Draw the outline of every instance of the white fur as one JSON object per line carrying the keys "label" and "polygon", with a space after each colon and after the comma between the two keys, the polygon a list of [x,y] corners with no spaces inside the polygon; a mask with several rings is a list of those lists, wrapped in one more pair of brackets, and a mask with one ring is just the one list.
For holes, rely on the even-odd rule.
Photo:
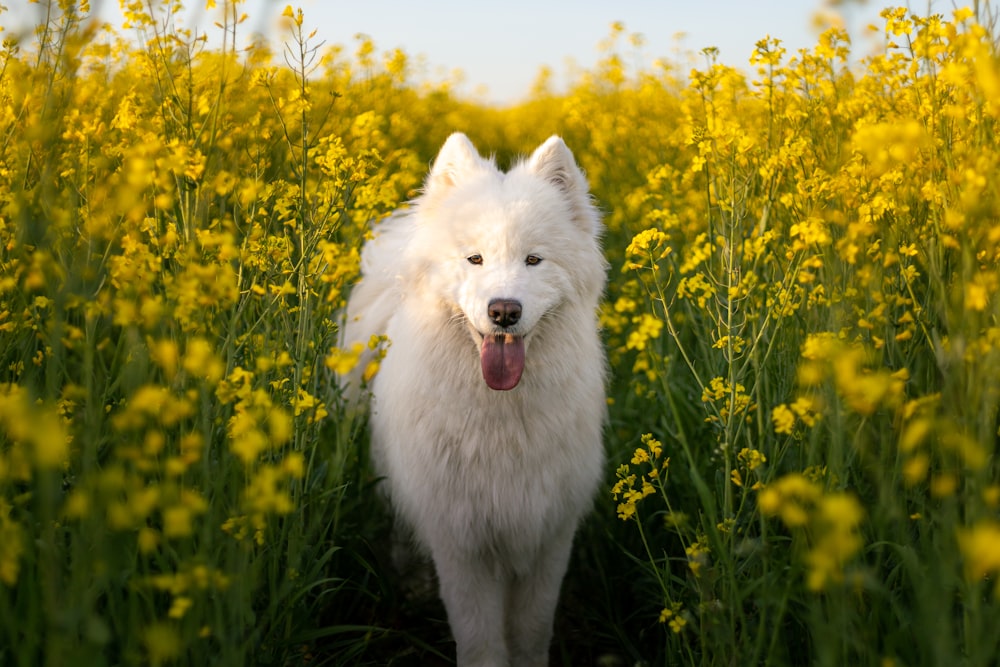
{"label": "white fur", "polygon": [[[464,134],[453,134],[442,147],[420,196],[409,211],[398,213],[377,227],[362,253],[362,280],[350,296],[344,342],[367,341],[372,334],[387,334],[391,344],[370,389],[373,457],[397,516],[433,561],[455,641],[459,667],[530,667],[547,665],[553,618],[576,527],[589,508],[603,470],[602,426],[605,413],[604,358],[595,315],[607,268],[599,244],[600,224],[583,176],[562,139],[553,136],[505,175],[480,155]],[[525,337],[525,366],[519,385],[508,392],[489,389],[480,369],[479,347],[483,336],[498,329],[487,313],[490,300],[514,299],[522,303],[521,321],[505,330]],[[345,377],[348,393],[358,396],[359,376]],[[537,265],[525,264],[528,254],[543,258]],[[475,253],[483,258],[479,266],[467,261]]]}

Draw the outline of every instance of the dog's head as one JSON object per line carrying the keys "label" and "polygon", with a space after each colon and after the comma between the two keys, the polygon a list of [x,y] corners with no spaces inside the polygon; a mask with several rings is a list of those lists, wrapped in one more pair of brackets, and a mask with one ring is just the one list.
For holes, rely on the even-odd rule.
{"label": "dog's head", "polygon": [[483,378],[492,389],[512,390],[520,381],[529,345],[542,320],[559,317],[559,310],[568,303],[594,310],[604,284],[604,261],[599,246],[600,220],[589,196],[586,180],[563,140],[554,135],[536,149],[530,157],[503,174],[492,161],[482,158],[464,134],[454,134],[446,141],[434,163],[422,196],[416,201],[416,250],[421,259],[421,273],[431,291],[469,331],[472,343],[479,348]]}

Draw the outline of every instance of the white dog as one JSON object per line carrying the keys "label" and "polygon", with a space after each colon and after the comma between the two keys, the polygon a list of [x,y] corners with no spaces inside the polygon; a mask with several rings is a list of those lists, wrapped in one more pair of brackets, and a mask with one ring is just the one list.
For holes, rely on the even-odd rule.
{"label": "white dog", "polygon": [[[606,410],[604,357],[595,314],[605,281],[606,265],[600,247],[600,221],[584,177],[562,139],[554,136],[506,174],[480,155],[464,134],[454,134],[446,141],[434,163],[421,196],[405,211],[380,224],[362,254],[362,280],[350,296],[344,342],[367,342],[372,334],[387,334],[391,345],[370,387],[373,458],[396,515],[433,562],[462,667],[530,667],[547,665],[554,615],[577,524],[590,507],[603,469],[602,427]],[[361,379],[357,373],[344,379],[348,390],[356,395]]]}

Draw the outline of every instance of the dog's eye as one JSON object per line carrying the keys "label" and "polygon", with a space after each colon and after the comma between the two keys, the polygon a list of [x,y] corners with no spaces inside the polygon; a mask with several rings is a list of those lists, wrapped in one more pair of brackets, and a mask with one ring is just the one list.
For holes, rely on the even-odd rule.
{"label": "dog's eye", "polygon": [[477,254],[474,254],[468,257],[467,256],[467,261],[471,264],[476,265],[480,265],[483,263],[483,259],[481,255]]}
{"label": "dog's eye", "polygon": [[542,262],[542,258],[536,255],[531,254],[527,256],[525,260],[526,265],[530,266],[534,266],[539,264]]}

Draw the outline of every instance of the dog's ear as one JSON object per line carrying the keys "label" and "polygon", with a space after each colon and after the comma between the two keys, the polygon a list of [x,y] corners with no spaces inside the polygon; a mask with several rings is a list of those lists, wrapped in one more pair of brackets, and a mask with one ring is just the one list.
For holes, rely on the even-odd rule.
{"label": "dog's ear", "polygon": [[586,196],[587,190],[587,183],[582,173],[577,166],[573,154],[560,137],[553,135],[537,148],[528,160],[528,170],[548,181],[570,196]]}
{"label": "dog's ear", "polygon": [[457,132],[449,136],[436,157],[425,184],[425,193],[431,196],[451,188],[461,181],[469,174],[479,172],[491,165],[481,157],[475,147],[465,134]]}
{"label": "dog's ear", "polygon": [[585,230],[595,235],[599,233],[599,220],[589,194],[589,187],[585,176],[578,166],[572,153],[560,137],[553,135],[537,148],[528,160],[526,165],[529,172],[533,173],[555,186],[566,198],[573,208],[577,220]]}

